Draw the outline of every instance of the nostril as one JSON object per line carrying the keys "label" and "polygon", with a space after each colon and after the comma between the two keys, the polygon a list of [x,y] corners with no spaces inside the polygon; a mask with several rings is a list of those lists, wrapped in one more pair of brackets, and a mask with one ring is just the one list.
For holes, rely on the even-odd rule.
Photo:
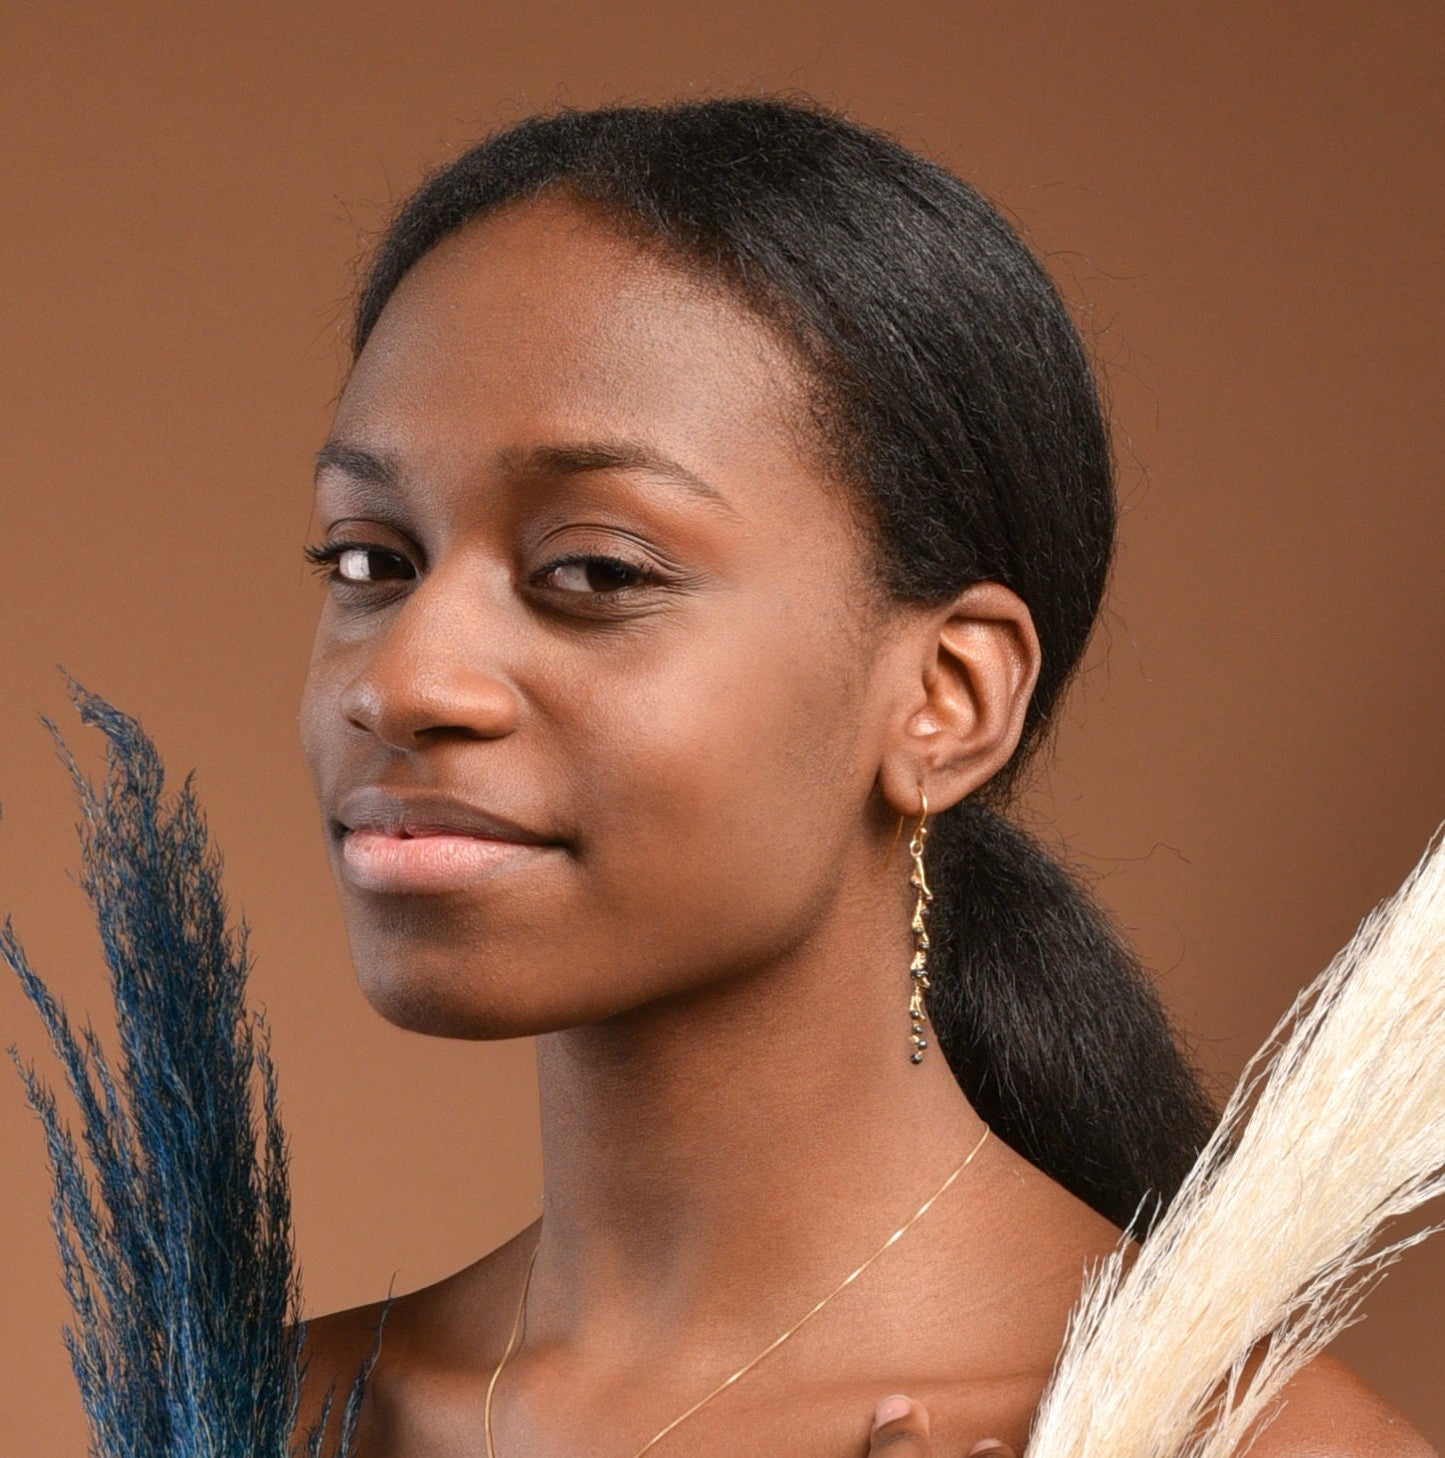
{"label": "nostril", "polygon": [[365,677],[352,680],[342,692],[339,706],[344,717],[351,726],[366,732],[374,732],[382,714],[382,705],[373,685]]}

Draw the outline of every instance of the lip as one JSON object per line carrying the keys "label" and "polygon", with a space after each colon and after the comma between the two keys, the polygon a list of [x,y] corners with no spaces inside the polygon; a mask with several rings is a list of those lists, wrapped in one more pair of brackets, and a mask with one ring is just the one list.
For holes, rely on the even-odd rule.
{"label": "lip", "polygon": [[432,792],[404,794],[373,785],[347,793],[338,804],[336,830],[340,834],[342,863],[347,877],[359,890],[390,893],[433,893],[462,889],[503,869],[533,859],[561,842],[466,801]]}

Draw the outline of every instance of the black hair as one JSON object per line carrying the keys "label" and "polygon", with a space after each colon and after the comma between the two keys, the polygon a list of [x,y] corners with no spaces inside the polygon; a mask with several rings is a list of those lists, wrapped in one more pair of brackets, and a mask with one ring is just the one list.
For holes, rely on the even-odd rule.
{"label": "black hair", "polygon": [[403,206],[381,243],[358,300],[353,345],[358,356],[395,287],[417,259],[469,219],[508,203],[556,191],[603,210],[616,224],[726,284],[791,342],[814,385],[815,422],[840,478],[853,488],[875,540],[879,586],[896,600],[941,604],[975,581],[1000,581],[1028,605],[1041,645],[1041,669],[1015,757],[985,788],[932,818],[928,847],[932,890],[929,1013],[945,1056],[977,1111],[1020,1153],[1117,1224],[1127,1224],[1143,1201],[1167,1205],[1208,1133],[1214,1116],[1138,960],[1086,889],[1002,812],[1025,761],[1038,746],[1093,627],[1112,560],[1116,510],[1108,436],[1085,350],[1046,272],[998,212],[965,181],[881,134],[810,103],[769,97],[566,111],[526,119],[489,137],[432,176]]}

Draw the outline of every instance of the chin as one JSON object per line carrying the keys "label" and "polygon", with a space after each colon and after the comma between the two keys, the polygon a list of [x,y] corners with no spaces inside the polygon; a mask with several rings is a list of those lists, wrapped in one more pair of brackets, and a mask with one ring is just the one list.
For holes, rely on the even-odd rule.
{"label": "chin", "polygon": [[502,986],[489,986],[483,976],[459,981],[453,972],[439,971],[433,976],[414,960],[402,966],[357,958],[358,984],[371,1007],[390,1023],[405,1030],[435,1037],[475,1041],[493,1041],[539,1035],[598,1021],[626,1010],[622,1007],[578,1005],[575,998],[540,999],[537,983],[525,977],[506,977]]}
{"label": "chin", "polygon": [[727,964],[714,957],[661,956],[652,937],[635,946],[628,938],[589,937],[586,948],[533,936],[507,935],[509,929],[465,924],[425,925],[367,918],[348,925],[351,957],[361,991],[380,1016],[399,1028],[435,1037],[484,1041],[534,1036],[608,1022],[701,990],[726,975]]}
{"label": "chin", "polygon": [[398,1028],[430,1036],[469,1040],[490,1040],[524,1036],[534,1030],[521,1015],[523,1010],[508,1006],[505,998],[486,999],[475,985],[460,984],[445,975],[431,975],[417,964],[401,967],[360,958],[355,959],[359,987],[372,1009]]}

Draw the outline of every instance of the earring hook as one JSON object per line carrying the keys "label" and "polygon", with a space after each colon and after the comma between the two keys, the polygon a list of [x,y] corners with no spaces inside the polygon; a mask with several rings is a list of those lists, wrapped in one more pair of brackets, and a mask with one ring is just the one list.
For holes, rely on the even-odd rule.
{"label": "earring hook", "polygon": [[[897,827],[885,858],[884,867],[885,871],[891,862],[891,858],[902,832],[905,816],[900,814]],[[921,830],[928,814],[927,798],[921,781],[918,785],[921,803],[919,823],[914,832],[915,837]]]}

